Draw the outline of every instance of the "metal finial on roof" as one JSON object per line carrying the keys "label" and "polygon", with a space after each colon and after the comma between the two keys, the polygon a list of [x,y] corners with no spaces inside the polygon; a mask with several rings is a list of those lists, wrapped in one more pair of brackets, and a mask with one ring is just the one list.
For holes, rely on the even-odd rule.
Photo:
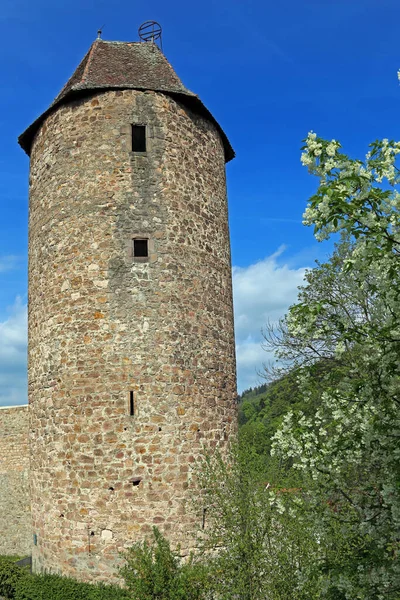
{"label": "metal finial on roof", "polygon": [[140,40],[144,42],[150,42],[155,43],[158,41],[160,49],[162,50],[162,29],[160,24],[156,21],[148,20],[141,24],[138,30]]}
{"label": "metal finial on roof", "polygon": [[97,34],[97,39],[101,39],[101,36],[104,25],[102,26],[100,26],[102,27],[98,29]]}

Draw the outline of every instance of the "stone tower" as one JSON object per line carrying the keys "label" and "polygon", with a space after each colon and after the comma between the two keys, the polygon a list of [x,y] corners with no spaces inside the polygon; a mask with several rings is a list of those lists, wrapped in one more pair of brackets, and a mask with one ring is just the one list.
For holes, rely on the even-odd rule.
{"label": "stone tower", "polygon": [[189,499],[193,494],[192,467],[203,447],[224,446],[236,426],[236,389],[229,234],[228,230],[225,163],[235,156],[225,133],[197,96],[185,88],[156,44],[109,42],[97,39],[52,105],[18,139],[30,158],[29,271],[29,381],[33,547],[33,570],[57,572],[83,579],[112,577],[118,552],[147,535],[154,524],[183,549],[189,547],[193,521],[202,517],[193,513]]}

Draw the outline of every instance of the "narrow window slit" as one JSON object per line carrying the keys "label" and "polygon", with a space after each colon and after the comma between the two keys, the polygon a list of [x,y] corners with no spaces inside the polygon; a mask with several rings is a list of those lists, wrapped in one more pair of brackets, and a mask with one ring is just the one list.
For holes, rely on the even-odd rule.
{"label": "narrow window slit", "polygon": [[135,412],[134,399],[134,392],[130,390],[129,405],[130,416],[134,416]]}
{"label": "narrow window slit", "polygon": [[202,521],[202,528],[204,531],[205,527],[206,517],[207,508],[203,508]]}

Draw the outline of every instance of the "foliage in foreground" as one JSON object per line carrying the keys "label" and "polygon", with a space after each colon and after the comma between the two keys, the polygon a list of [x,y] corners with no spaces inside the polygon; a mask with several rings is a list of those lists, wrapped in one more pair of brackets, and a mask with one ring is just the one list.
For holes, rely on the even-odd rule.
{"label": "foliage in foreground", "polygon": [[282,366],[273,374],[277,380],[263,389],[261,398],[251,389],[241,405],[241,437],[264,461],[269,480],[279,486],[289,480],[306,493],[296,495],[298,504],[289,509],[300,517],[319,542],[319,597],[331,600],[398,600],[400,593],[400,235],[400,172],[396,164],[400,143],[386,140],[373,143],[364,161],[353,160],[341,152],[338,141],[328,142],[311,133],[306,140],[302,161],[319,179],[319,187],[305,212],[305,224],[313,225],[317,240],[339,234],[340,240],[331,259],[308,272],[297,302],[278,326],[266,328],[266,348],[276,352]]}
{"label": "foliage in foreground", "polygon": [[116,586],[108,586],[100,584],[96,585],[87,583],[79,582],[73,579],[56,575],[28,575],[17,582],[15,593],[15,600],[128,600],[129,596],[126,591]]}
{"label": "foliage in foreground", "polygon": [[28,567],[21,567],[15,564],[19,557],[5,556],[0,556],[0,595],[10,600],[128,600],[130,597],[127,591],[119,587],[110,585],[82,583],[70,578],[53,575],[31,575]]}
{"label": "foliage in foreground", "polygon": [[26,576],[28,572],[26,568],[18,566],[15,563],[19,557],[9,556],[0,556],[0,595],[12,600],[14,598],[15,590],[18,581]]}
{"label": "foliage in foreground", "polygon": [[270,341],[280,358],[299,373],[299,387],[306,403],[315,400],[315,382],[310,373],[311,366],[322,360],[333,365],[324,375],[318,410],[314,412],[290,411],[275,437],[271,452],[292,464],[294,468],[310,482],[311,515],[326,553],[324,561],[327,597],[397,600],[400,596],[400,414],[400,195],[396,188],[400,182],[396,159],[400,151],[400,143],[386,140],[374,143],[364,161],[351,159],[340,151],[340,144],[335,141],[328,142],[311,133],[307,138],[302,160],[319,179],[319,187],[305,213],[305,223],[313,226],[318,240],[339,232],[341,239],[331,260],[308,273],[297,304],[293,306]]}
{"label": "foliage in foreground", "polygon": [[179,556],[179,548],[176,554],[172,552],[169,542],[163,537],[158,528],[153,527],[153,540],[135,544],[125,554],[126,563],[120,572],[130,593],[130,597],[134,600],[199,600],[206,598],[208,578],[207,569],[202,563],[194,561],[194,556],[190,556],[187,562],[183,562]]}
{"label": "foliage in foreground", "polygon": [[265,479],[265,462],[252,446],[242,441],[239,445],[233,446],[225,459],[217,453],[212,456],[206,455],[199,468],[197,475],[203,494],[203,501],[206,508],[206,527],[199,542],[209,560],[213,590],[216,598],[250,600],[259,600],[265,598],[272,600],[311,600],[318,597],[319,576],[317,567],[320,554],[320,548],[314,532],[310,530],[306,519],[293,511],[303,493],[301,489],[272,489]]}

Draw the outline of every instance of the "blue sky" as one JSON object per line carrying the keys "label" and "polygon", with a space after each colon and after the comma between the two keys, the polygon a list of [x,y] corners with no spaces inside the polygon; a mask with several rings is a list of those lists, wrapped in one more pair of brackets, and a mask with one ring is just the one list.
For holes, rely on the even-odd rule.
{"label": "blue sky", "polygon": [[315,258],[325,258],[331,248],[315,243],[311,231],[301,225],[301,214],[316,183],[299,162],[301,141],[310,129],[325,137],[339,139],[348,153],[363,156],[370,141],[384,137],[400,139],[398,112],[400,92],[396,74],[400,64],[398,37],[400,6],[396,0],[283,0],[271,3],[265,0],[205,0],[199,5],[177,0],[136,3],[125,0],[2,0],[0,8],[0,70],[3,82],[0,97],[0,206],[0,406],[26,402],[25,356],[26,350],[26,323],[27,195],[28,159],[16,143],[17,136],[49,105],[88,49],[101,25],[104,39],[136,41],[138,24],[150,18],[162,23],[164,52],[185,84],[199,95],[226,131],[238,156],[227,166],[234,279],[239,389],[258,383],[257,371],[266,357],[260,347],[260,329],[267,319],[277,319],[294,300],[306,267],[312,266]]}

